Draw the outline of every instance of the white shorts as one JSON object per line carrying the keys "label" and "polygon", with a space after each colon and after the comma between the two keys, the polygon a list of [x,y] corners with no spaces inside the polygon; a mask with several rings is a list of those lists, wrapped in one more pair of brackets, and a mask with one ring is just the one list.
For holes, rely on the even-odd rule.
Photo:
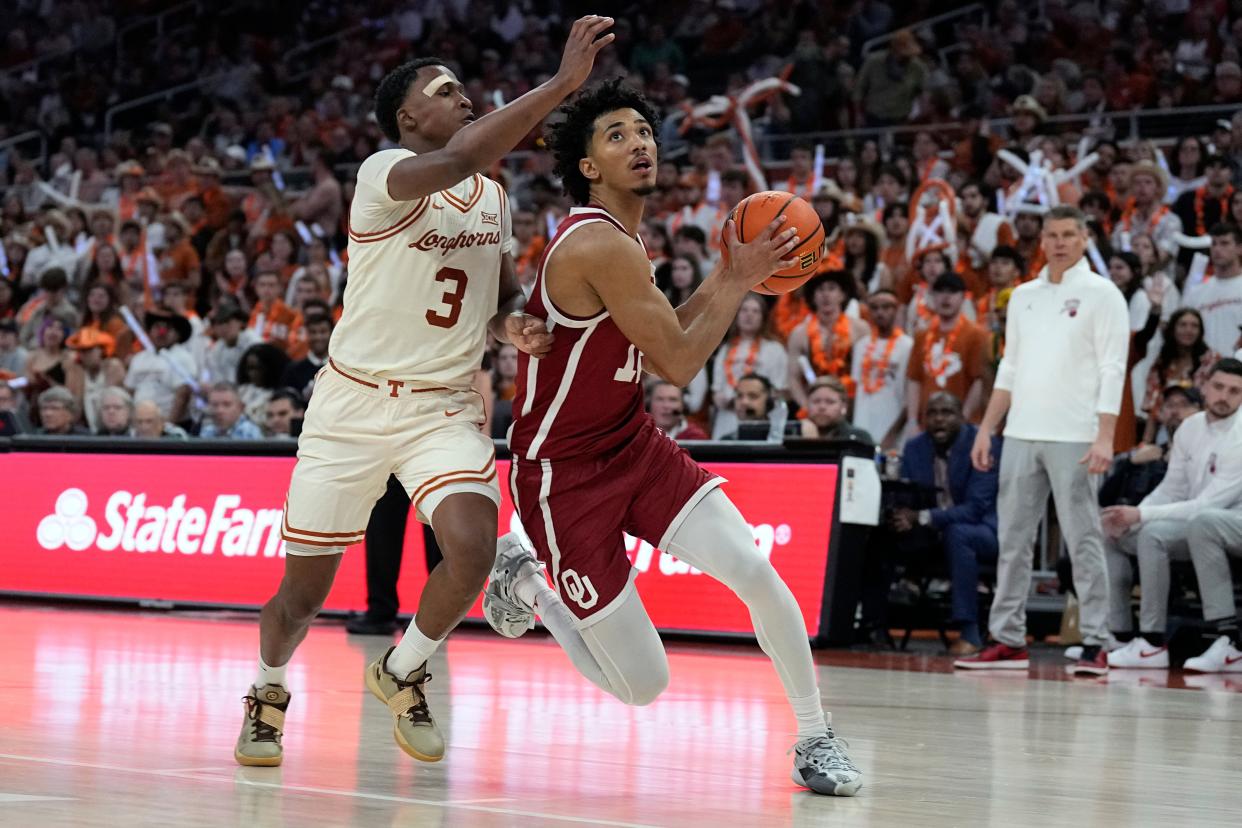
{"label": "white shorts", "polygon": [[480,430],[485,420],[482,397],[476,392],[414,386],[409,383],[375,377],[331,362],[320,371],[306,415],[285,506],[282,539],[328,553],[363,540],[373,506],[385,490],[390,473],[396,475],[410,497],[419,520],[428,524],[435,509],[448,495],[466,491],[482,494],[500,505],[493,441]]}

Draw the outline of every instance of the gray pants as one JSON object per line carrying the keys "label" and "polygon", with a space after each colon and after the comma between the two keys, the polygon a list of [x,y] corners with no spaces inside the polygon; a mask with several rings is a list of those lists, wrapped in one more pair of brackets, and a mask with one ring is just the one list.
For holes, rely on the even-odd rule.
{"label": "gray pants", "polygon": [[990,614],[989,629],[994,639],[1012,647],[1026,646],[1026,605],[1032,570],[1034,543],[1050,490],[1054,498],[1057,514],[1067,539],[1080,608],[1080,628],[1086,645],[1104,645],[1107,635],[1108,595],[1106,566],[1096,487],[1081,460],[1089,448],[1089,444],[1029,441],[1007,437],[1000,460],[998,506],[999,530],[999,553],[996,591]]}
{"label": "gray pants", "polygon": [[[1167,611],[1170,588],[1170,560],[1188,560],[1192,546],[1188,542],[1192,532],[1192,522],[1181,520],[1156,520],[1136,526],[1119,538],[1108,540],[1108,573],[1110,594],[1109,615],[1109,629],[1119,633],[1133,632],[1130,606],[1133,583],[1131,557],[1137,557],[1141,590],[1139,621],[1140,632],[1165,634],[1167,624]],[[1228,580],[1228,562],[1222,559]]]}
{"label": "gray pants", "polygon": [[1232,510],[1214,509],[1200,512],[1190,522],[1189,540],[1190,554],[1194,564],[1202,602],[1204,619],[1210,621],[1233,619],[1236,615],[1232,578],[1227,555],[1242,556],[1242,512]]}

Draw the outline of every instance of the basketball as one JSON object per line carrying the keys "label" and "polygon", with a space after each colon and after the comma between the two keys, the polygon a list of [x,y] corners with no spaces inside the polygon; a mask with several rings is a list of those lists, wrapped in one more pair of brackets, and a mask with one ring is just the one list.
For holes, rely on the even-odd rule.
{"label": "basketball", "polygon": [[[744,243],[752,240],[779,216],[784,215],[789,220],[783,228],[796,227],[800,243],[789,256],[798,260],[794,266],[778,271],[752,289],[756,292],[769,295],[783,294],[799,288],[816,272],[824,239],[824,229],[816,212],[808,202],[791,193],[779,191],[764,191],[746,197],[735,206],[728,216],[735,221],[739,240]],[[721,246],[724,252],[725,243],[722,235]]]}

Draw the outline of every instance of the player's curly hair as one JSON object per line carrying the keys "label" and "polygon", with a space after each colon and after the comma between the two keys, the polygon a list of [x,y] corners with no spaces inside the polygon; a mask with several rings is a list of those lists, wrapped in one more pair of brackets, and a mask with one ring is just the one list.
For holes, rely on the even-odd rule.
{"label": "player's curly hair", "polygon": [[425,57],[406,62],[389,72],[380,82],[376,90],[374,108],[376,119],[381,131],[390,141],[400,142],[400,130],[397,121],[397,111],[406,97],[411,83],[421,68],[434,65],[445,65],[445,61],[437,57]]}
{"label": "player's curly hair", "polygon": [[565,189],[576,204],[583,205],[589,202],[590,182],[579,172],[579,161],[587,155],[596,119],[607,112],[625,108],[634,108],[651,126],[653,135],[658,135],[660,120],[657,110],[640,92],[624,84],[622,78],[614,78],[585,91],[571,102],[562,106],[559,111],[565,116],[564,120],[552,127],[549,140],[555,159],[555,173],[562,181]]}

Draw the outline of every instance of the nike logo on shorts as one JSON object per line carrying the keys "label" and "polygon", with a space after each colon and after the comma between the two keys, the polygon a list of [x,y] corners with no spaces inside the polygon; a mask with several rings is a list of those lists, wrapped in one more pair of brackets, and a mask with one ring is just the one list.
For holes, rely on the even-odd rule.
{"label": "nike logo on shorts", "polygon": [[446,410],[444,413],[446,417],[451,417],[461,412],[465,409],[459,409],[453,410]]}

